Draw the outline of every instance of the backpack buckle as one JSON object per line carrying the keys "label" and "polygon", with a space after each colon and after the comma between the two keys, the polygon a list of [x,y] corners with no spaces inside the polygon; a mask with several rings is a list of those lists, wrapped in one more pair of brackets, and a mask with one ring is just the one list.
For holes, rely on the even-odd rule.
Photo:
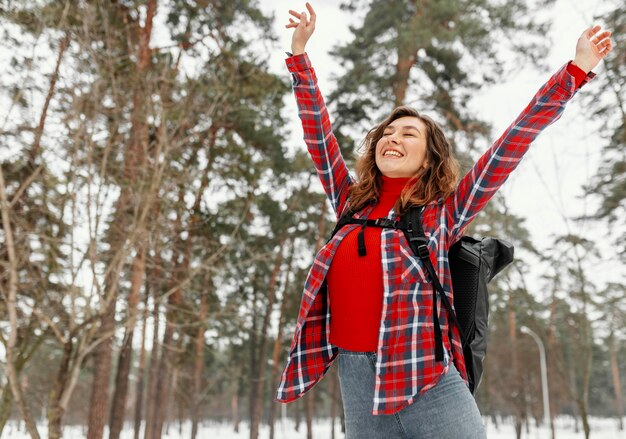
{"label": "backpack buckle", "polygon": [[411,237],[410,241],[412,245],[415,241],[417,243],[414,247],[417,251],[417,256],[421,259],[429,259],[429,251],[427,245],[428,239],[424,237]]}
{"label": "backpack buckle", "polygon": [[429,257],[429,252],[428,248],[426,244],[422,244],[417,247],[419,259],[428,259]]}
{"label": "backpack buckle", "polygon": [[392,220],[388,218],[382,217],[383,218],[379,218],[375,219],[375,225],[380,227],[387,228],[398,228],[398,221],[396,220]]}

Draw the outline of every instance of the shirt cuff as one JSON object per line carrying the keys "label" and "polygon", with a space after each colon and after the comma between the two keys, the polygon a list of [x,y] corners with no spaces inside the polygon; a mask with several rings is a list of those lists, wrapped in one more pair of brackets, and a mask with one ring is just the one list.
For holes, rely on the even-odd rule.
{"label": "shirt cuff", "polygon": [[292,55],[285,60],[287,67],[290,72],[303,71],[311,68],[311,64],[306,52],[296,55]]}
{"label": "shirt cuff", "polygon": [[590,76],[589,80],[595,76],[595,74],[591,72],[589,74],[585,73],[582,69],[574,64],[571,60],[567,66],[567,70],[574,78],[575,84],[575,88],[578,89],[586,78]]}

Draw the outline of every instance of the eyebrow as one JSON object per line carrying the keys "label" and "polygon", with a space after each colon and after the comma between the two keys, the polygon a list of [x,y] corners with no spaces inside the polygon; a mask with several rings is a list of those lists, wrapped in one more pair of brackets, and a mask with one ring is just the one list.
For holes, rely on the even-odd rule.
{"label": "eyebrow", "polygon": [[[399,128],[404,129],[412,129],[416,131],[420,134],[421,134],[421,131],[417,128],[413,126],[409,125],[406,125]],[[384,131],[391,130],[395,130],[395,127],[393,126],[387,125],[389,126],[385,127]]]}

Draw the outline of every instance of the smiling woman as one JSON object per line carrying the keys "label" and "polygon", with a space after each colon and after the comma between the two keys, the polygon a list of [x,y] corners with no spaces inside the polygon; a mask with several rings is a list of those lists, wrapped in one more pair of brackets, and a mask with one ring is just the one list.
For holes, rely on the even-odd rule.
{"label": "smiling woman", "polygon": [[[337,144],[311,62],[304,49],[315,28],[316,15],[310,4],[305,4],[311,17],[293,10],[286,28],[294,28],[291,56],[285,61],[290,71],[306,144],[321,182],[338,219],[350,214],[363,225],[349,223],[336,229],[332,237],[318,253],[306,281],[293,339],[275,401],[290,402],[300,398],[322,378],[335,359],[339,358],[339,377],[345,416],[347,438],[484,438],[485,433],[478,407],[468,388],[468,374],[463,354],[459,331],[445,308],[440,307],[432,284],[438,277],[449,302],[454,303],[448,249],[461,239],[466,228],[505,182],[541,131],[560,118],[569,100],[595,75],[590,72],[611,49],[610,32],[601,32],[600,25],[586,29],[577,42],[575,59],[562,65],[537,92],[530,103],[457,184],[459,166],[452,154],[451,145],[440,126],[432,119],[407,106],[396,107],[388,117],[368,132],[362,144],[364,152],[357,162],[357,179],[351,176]],[[415,258],[403,234],[387,224],[399,222],[407,209],[413,206],[421,207],[421,224],[426,239],[424,259],[430,259],[432,267]]]}
{"label": "smiling woman", "polygon": [[[370,130],[363,141],[360,148],[363,152],[356,163],[357,181],[350,187],[348,196],[353,210],[358,210],[366,206],[373,198],[378,198],[382,184],[382,176],[393,178],[410,178],[392,207],[397,214],[402,215],[412,205],[424,205],[439,198],[446,198],[453,191],[459,177],[459,164],[452,154],[452,148],[440,125],[431,118],[407,106],[401,106],[394,109],[388,117],[377,126]],[[395,151],[402,156],[384,156],[388,150]]]}

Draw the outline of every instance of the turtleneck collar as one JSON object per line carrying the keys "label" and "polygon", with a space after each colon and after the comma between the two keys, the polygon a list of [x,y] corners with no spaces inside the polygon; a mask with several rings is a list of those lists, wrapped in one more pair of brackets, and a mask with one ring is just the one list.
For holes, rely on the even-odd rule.
{"label": "turtleneck collar", "polygon": [[381,175],[382,179],[381,193],[394,194],[400,194],[402,190],[406,185],[411,178],[411,177],[394,178]]}

